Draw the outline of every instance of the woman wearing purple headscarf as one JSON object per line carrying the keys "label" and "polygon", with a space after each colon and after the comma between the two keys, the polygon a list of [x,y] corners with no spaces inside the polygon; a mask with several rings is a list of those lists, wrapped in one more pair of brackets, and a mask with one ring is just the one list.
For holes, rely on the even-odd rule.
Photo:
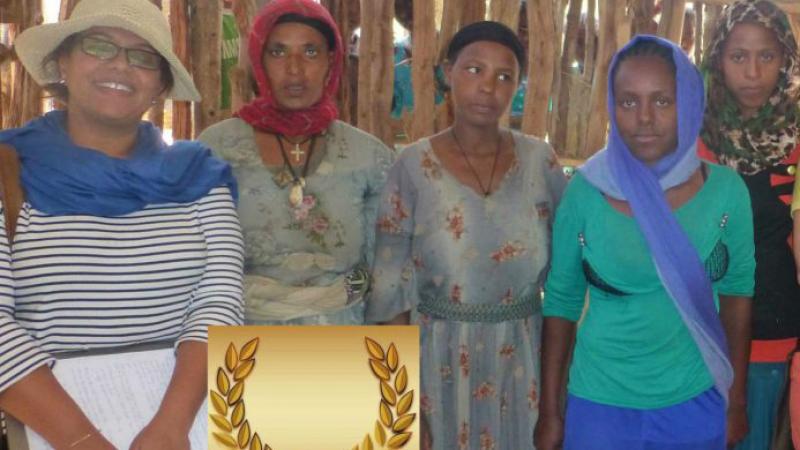
{"label": "woman wearing purple headscarf", "polygon": [[[541,405],[535,437],[538,450],[563,449],[720,450],[743,436],[747,429],[744,411],[733,407],[744,395],[754,264],[750,200],[744,182],[729,168],[699,162],[695,147],[705,107],[701,76],[677,44],[652,36],[637,36],[616,55],[610,69],[608,110],[612,121],[607,146],[582,166],[565,193],[557,213],[554,229],[552,267],[545,289]],[[566,369],[574,340],[565,418],[560,409]],[[584,312],[587,289],[589,302],[576,337],[576,324]]]}

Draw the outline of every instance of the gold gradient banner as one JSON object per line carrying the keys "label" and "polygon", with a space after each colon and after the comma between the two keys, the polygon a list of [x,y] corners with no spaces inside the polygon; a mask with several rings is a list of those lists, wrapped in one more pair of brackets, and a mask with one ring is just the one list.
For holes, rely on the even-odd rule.
{"label": "gold gradient banner", "polygon": [[417,326],[243,326],[239,327],[210,327],[208,347],[209,423],[209,449],[286,450],[324,450],[419,449],[419,332]]}

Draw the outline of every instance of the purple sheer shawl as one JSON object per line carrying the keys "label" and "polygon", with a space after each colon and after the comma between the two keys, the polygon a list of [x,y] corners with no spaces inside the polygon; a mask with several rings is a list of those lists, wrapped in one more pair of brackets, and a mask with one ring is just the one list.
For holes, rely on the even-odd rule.
{"label": "purple sheer shawl", "polygon": [[[655,36],[638,35],[616,54],[609,68],[608,93],[608,108],[610,119],[610,132],[606,148],[598,153],[579,169],[589,182],[607,195],[628,201],[634,218],[645,238],[660,279],[675,305],[698,347],[718,391],[727,401],[729,389],[733,380],[733,371],[728,354],[727,340],[715,305],[711,282],[697,251],[677,220],[666,200],[664,191],[686,181],[700,165],[695,146],[703,121],[705,100],[702,76],[680,47],[669,41]],[[663,158],[654,167],[649,167],[634,157],[620,135],[615,118],[615,97],[613,87],[613,75],[619,63],[619,54],[642,41],[651,41],[671,50],[676,70],[676,98],[678,121],[678,144],[676,150]]]}

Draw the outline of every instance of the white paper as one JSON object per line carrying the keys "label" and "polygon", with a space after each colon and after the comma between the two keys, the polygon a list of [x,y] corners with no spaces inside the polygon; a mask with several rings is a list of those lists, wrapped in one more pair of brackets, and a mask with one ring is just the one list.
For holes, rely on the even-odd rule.
{"label": "white paper", "polygon": [[[161,402],[172,373],[175,361],[173,349],[146,350],[145,351],[81,357],[59,360],[53,370],[55,376],[92,422],[115,447],[121,450],[127,450],[135,437],[152,418]],[[189,437],[192,450],[207,450],[207,402],[204,402],[196,418]],[[48,450],[52,449],[37,433],[25,428],[30,450]]]}

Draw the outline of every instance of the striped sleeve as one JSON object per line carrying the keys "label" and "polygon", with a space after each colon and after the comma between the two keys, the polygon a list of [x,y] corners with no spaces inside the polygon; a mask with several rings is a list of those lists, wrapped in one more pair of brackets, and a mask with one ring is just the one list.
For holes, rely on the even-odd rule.
{"label": "striped sleeve", "polygon": [[212,325],[239,325],[243,323],[244,311],[242,283],[243,279],[244,249],[241,229],[232,196],[227,188],[216,188],[199,201],[199,222],[207,247],[207,258],[204,273],[194,290],[188,312],[176,345],[186,340],[207,341],[207,326]]}
{"label": "striped sleeve", "polygon": [[53,365],[54,358],[44,351],[26,329],[19,324],[15,317],[14,281],[11,269],[11,254],[6,231],[3,207],[0,204],[0,392],[4,391],[13,384],[37,368],[45,364]]}

